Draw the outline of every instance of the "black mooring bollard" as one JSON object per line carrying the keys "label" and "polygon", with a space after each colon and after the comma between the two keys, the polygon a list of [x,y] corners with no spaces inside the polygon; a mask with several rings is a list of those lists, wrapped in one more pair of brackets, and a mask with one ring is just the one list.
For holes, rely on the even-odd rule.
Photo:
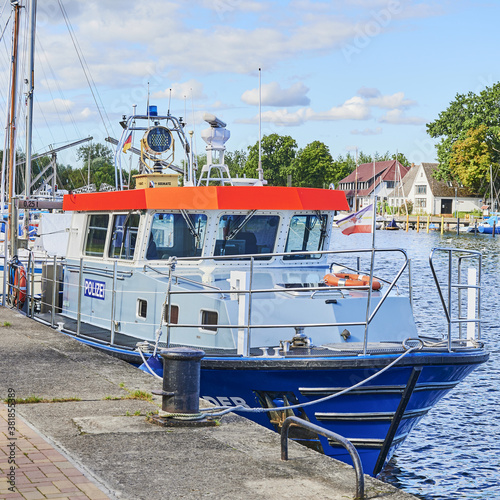
{"label": "black mooring bollard", "polygon": [[163,361],[164,369],[163,373],[162,410],[169,413],[192,414],[199,414],[200,374],[201,360],[205,355],[204,351],[185,347],[172,348],[164,349],[160,351]]}

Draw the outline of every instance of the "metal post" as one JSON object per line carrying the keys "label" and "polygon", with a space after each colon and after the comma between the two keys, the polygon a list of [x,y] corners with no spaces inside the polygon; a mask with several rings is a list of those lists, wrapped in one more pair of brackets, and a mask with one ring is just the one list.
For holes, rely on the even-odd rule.
{"label": "metal post", "polygon": [[169,275],[167,289],[167,301],[168,317],[166,335],[166,344],[167,348],[170,347],[170,331],[171,309],[171,287],[172,281],[173,267],[171,264],[169,267]]}
{"label": "metal post", "polygon": [[53,261],[53,276],[52,297],[51,319],[51,326],[54,327],[55,323],[55,306],[56,302],[57,282],[57,267],[56,269],[57,261],[57,256],[54,256]]}
{"label": "metal post", "polygon": [[3,277],[3,294],[2,305],[5,307],[7,303],[6,297],[7,293],[7,277],[8,271],[7,267],[8,255],[8,246],[7,227],[7,223],[6,225],[4,221],[5,232],[4,235],[5,235],[4,246],[4,256],[3,261],[4,259],[3,270],[4,268]]}
{"label": "metal post", "polygon": [[251,336],[251,320],[252,298],[252,293],[253,271],[254,257],[251,257],[250,264],[250,272],[248,288],[248,304],[247,327],[247,342],[246,340],[247,349],[246,356],[250,356]]}
{"label": "metal post", "polygon": [[365,356],[367,352],[368,334],[368,329],[370,318],[370,308],[372,292],[373,274],[374,268],[375,248],[372,248],[371,255],[370,278],[369,283],[369,287],[367,300],[366,319],[364,335],[363,348],[363,353]]}
{"label": "metal post", "polygon": [[448,309],[449,313],[448,332],[448,349],[451,353],[451,330],[452,326],[451,317],[451,309],[452,289],[451,285],[452,273],[452,253],[450,249],[448,252]]}
{"label": "metal post", "polygon": [[34,260],[32,264],[31,275],[31,293],[32,291],[31,300],[31,317],[34,317],[35,310],[34,301],[34,293],[35,273],[35,262]]}
{"label": "metal post", "polygon": [[113,270],[112,293],[111,316],[111,331],[110,342],[112,346],[114,344],[115,332],[115,313],[116,291],[117,269],[117,263],[118,262],[114,261],[113,266]]}
{"label": "metal post", "polygon": [[83,258],[80,258],[79,274],[78,293],[77,316],[77,324],[76,335],[78,336],[80,335],[81,325],[81,309],[82,291],[83,269]]}
{"label": "metal post", "polygon": [[26,283],[27,315],[29,317],[31,317],[30,311],[31,307],[32,300],[31,297],[31,293],[32,287],[31,289],[30,274],[30,270],[32,262],[32,252],[30,251],[28,256],[27,269]]}
{"label": "metal post", "polygon": [[409,297],[411,309],[413,310],[413,302],[412,283],[411,263],[411,259],[408,259],[408,263],[409,283]]}

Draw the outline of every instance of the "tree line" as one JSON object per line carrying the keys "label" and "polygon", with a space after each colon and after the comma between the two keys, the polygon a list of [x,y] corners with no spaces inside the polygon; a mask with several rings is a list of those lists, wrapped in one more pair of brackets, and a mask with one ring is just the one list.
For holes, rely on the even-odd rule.
{"label": "tree line", "polygon": [[[433,175],[437,180],[455,181],[477,194],[487,194],[492,184],[496,193],[500,190],[499,164],[500,160],[500,82],[478,93],[458,94],[446,110],[440,113],[437,119],[427,124],[427,132],[431,137],[441,139],[436,147],[439,166]],[[336,186],[360,164],[395,159],[396,155],[388,153],[371,155],[360,152],[357,159],[353,153],[333,157],[327,145],[320,141],[315,141],[299,149],[296,140],[287,135],[271,134],[263,137],[261,141],[261,157],[263,174],[269,185],[280,186],[289,185],[304,187],[327,187],[332,184]],[[108,146],[95,143],[78,147],[77,159],[83,163],[81,169],[68,165],[57,164],[57,181],[58,187],[71,191],[87,184],[89,179],[98,187],[102,184],[115,185],[114,153]],[[225,160],[233,177],[258,177],[259,142],[244,150],[226,151]],[[51,157],[42,157],[33,162],[33,178],[49,164]],[[24,169],[18,169],[16,176],[16,193],[24,192]],[[138,170],[132,170],[122,182],[131,188],[135,186],[134,175],[138,174]],[[410,166],[410,161],[401,152],[396,158],[405,166]],[[206,163],[206,155],[198,155],[197,160],[200,167]],[[24,154],[19,152],[16,161],[24,161]]]}

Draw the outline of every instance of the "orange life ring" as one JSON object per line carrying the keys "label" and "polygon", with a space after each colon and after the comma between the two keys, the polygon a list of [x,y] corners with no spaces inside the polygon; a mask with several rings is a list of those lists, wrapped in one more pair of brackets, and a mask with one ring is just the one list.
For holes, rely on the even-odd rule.
{"label": "orange life ring", "polygon": [[18,305],[22,306],[26,300],[26,273],[23,265],[19,265],[16,269],[14,277],[14,305]]}
{"label": "orange life ring", "polygon": [[[327,274],[323,279],[325,283],[329,286],[358,287],[368,287],[370,283],[370,277],[365,275],[352,274],[338,273],[333,274]],[[373,278],[372,283],[372,290],[380,290],[383,284],[379,281]]]}

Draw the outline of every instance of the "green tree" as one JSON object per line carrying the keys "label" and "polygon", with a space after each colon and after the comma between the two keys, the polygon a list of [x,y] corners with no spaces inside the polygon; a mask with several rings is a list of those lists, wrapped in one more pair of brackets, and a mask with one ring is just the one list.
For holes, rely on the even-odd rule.
{"label": "green tree", "polygon": [[[270,134],[262,138],[261,143],[261,154],[263,174],[269,185],[280,186],[286,185],[287,181],[287,173],[296,155],[297,147],[296,141],[291,136],[281,136],[277,134]],[[249,177],[256,178],[258,173],[259,145],[258,142],[253,146],[249,147],[248,158],[242,173]]]}
{"label": "green tree", "polygon": [[[478,182],[477,176],[463,176],[464,171],[474,167],[488,162],[488,155],[491,155],[490,161],[497,164],[500,159],[500,114],[499,110],[500,94],[500,82],[476,94],[470,92],[466,94],[458,94],[446,110],[440,113],[438,118],[427,125],[427,132],[433,138],[440,138],[440,142],[436,145],[439,167],[435,174],[436,178],[442,180],[462,180],[459,171],[465,180],[469,179],[472,184],[463,184],[467,187],[477,186]],[[484,141],[485,147],[475,148],[474,161],[470,165],[471,154],[459,154],[458,150],[465,146]],[[487,179],[484,170],[482,176],[483,182]],[[476,133],[482,125],[487,128]],[[462,145],[454,148],[457,143]]]}
{"label": "green tree", "polygon": [[246,162],[248,157],[246,152],[243,150],[237,150],[233,152],[225,151],[225,162],[229,169],[231,177],[242,177],[244,172]]}
{"label": "green tree", "polygon": [[286,171],[287,175],[291,173],[293,185],[301,187],[315,187],[319,188],[329,184],[333,174],[333,159],[327,146],[323,143],[319,141],[314,141],[298,152],[296,157],[290,166]]}
{"label": "green tree", "polygon": [[332,168],[332,176],[329,183],[333,183],[335,187],[339,187],[338,186],[339,181],[343,179],[355,170],[356,166],[356,161],[354,157],[349,153],[348,153],[346,157],[339,155],[337,159],[334,162]]}
{"label": "green tree", "polygon": [[477,128],[468,130],[465,139],[456,141],[453,145],[449,160],[450,169],[458,179],[462,185],[469,187],[477,192],[487,183],[489,186],[490,178],[490,166],[493,161],[494,152],[490,143],[486,140],[487,126],[482,124]]}

